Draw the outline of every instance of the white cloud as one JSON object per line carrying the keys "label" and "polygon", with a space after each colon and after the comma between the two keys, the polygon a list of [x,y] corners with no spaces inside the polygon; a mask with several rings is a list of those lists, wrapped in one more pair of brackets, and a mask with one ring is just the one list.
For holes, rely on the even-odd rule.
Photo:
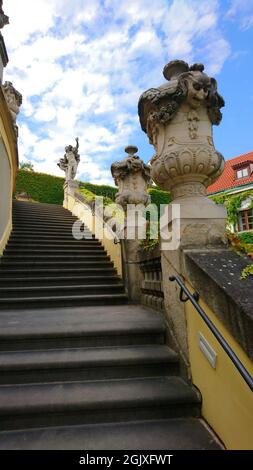
{"label": "white cloud", "polygon": [[63,154],[65,146],[73,141],[76,136],[80,137],[81,162],[78,174],[92,181],[111,181],[109,168],[111,161],[124,153],[123,149],[140,130],[137,114],[137,103],[140,95],[147,87],[159,85],[163,80],[161,72],[165,63],[173,58],[181,58],[191,61],[204,61],[211,73],[218,73],[231,50],[219,27],[219,9],[217,0],[171,0],[120,0],[89,1],[77,0],[10,0],[5,6],[6,14],[10,15],[10,25],[3,30],[10,58],[5,78],[12,81],[22,93],[24,98],[20,119],[20,159],[35,160],[35,168],[49,173],[62,174],[56,163]]}
{"label": "white cloud", "polygon": [[251,0],[231,0],[229,9],[227,13],[227,17],[234,20],[239,19],[240,24],[242,29],[246,30],[253,26],[253,1]]}

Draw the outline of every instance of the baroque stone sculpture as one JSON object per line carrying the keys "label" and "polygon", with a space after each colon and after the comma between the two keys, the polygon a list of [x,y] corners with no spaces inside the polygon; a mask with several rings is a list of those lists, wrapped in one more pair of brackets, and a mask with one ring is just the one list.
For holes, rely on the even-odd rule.
{"label": "baroque stone sculpture", "polygon": [[221,109],[224,105],[224,99],[217,93],[217,81],[204,73],[204,65],[197,63],[191,66],[180,60],[170,61],[164,68],[163,73],[168,82],[157,88],[152,88],[143,93],[139,101],[139,116],[142,129],[148,134],[149,140],[154,147],[156,152],[151,161],[151,176],[157,185],[171,193],[173,204],[179,204],[181,213],[180,218],[181,229],[180,246],[205,246],[225,242],[225,222],[226,214],[223,207],[215,205],[206,195],[206,188],[218,178],[224,169],[224,157],[214,148],[212,129],[213,124],[218,125],[222,118]]}
{"label": "baroque stone sculpture", "polygon": [[141,96],[139,103],[139,115],[142,128],[148,135],[150,143],[154,145],[156,153],[151,162],[151,176],[160,187],[171,192],[173,199],[185,195],[198,194],[205,195],[205,188],[216,180],[222,172],[224,167],[224,160],[221,154],[214,147],[212,135],[212,124],[219,124],[222,117],[220,110],[224,105],[224,101],[217,91],[217,81],[204,73],[204,66],[200,64],[195,64],[190,67],[185,61],[177,60],[168,63],[164,68],[164,76],[168,81],[168,83],[156,89],[150,89]]}
{"label": "baroque stone sculpture", "polygon": [[3,86],[3,90],[8,107],[12,117],[15,130],[17,137],[18,135],[18,126],[16,125],[17,115],[18,115],[20,111],[20,107],[22,104],[22,96],[15,88],[12,83],[13,82],[6,81]]}
{"label": "baroque stone sculpture", "polygon": [[76,175],[79,162],[80,162],[80,155],[78,154],[79,144],[79,140],[80,139],[76,138],[76,146],[74,147],[71,145],[65,147],[65,152],[64,157],[60,159],[59,163],[57,164],[60,168],[62,170],[65,172],[66,181],[67,183],[73,181]]}
{"label": "baroque stone sculpture", "polygon": [[2,29],[5,25],[9,24],[9,17],[6,15],[5,14],[3,10],[3,0],[0,0],[0,29]]}
{"label": "baroque stone sculpture", "polygon": [[139,204],[148,205],[150,201],[150,197],[147,190],[151,182],[150,173],[150,167],[147,165],[135,154],[138,150],[138,148],[134,146],[129,146],[125,148],[125,152],[128,154],[127,157],[120,161],[113,163],[111,167],[111,172],[115,182],[115,185],[119,187],[119,192],[116,194],[115,201],[119,204],[126,210],[128,204]]}

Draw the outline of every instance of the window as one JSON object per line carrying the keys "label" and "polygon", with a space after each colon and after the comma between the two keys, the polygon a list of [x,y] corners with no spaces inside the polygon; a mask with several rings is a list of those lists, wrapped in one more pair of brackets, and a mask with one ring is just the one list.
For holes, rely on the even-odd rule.
{"label": "window", "polygon": [[248,168],[247,166],[246,168],[239,170],[236,172],[237,179],[243,178],[248,176],[249,175]]}
{"label": "window", "polygon": [[253,230],[253,207],[252,209],[246,210],[241,211],[239,215],[238,225],[239,227],[239,231],[242,231]]}

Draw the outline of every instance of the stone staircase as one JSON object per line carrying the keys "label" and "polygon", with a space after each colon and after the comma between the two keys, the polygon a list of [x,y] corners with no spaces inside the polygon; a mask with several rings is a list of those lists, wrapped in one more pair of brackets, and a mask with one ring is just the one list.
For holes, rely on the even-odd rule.
{"label": "stone staircase", "polygon": [[126,303],[127,299],[122,282],[117,276],[113,265],[99,241],[94,238],[85,226],[83,232],[88,238],[78,241],[73,238],[72,231],[73,223],[78,219],[61,206],[55,206],[47,204],[32,203],[15,201],[13,209],[13,230],[11,236],[0,265],[0,308],[23,308],[61,306],[121,304]]}
{"label": "stone staircase", "polygon": [[74,218],[61,207],[38,204],[15,202],[14,207],[14,227],[12,235],[0,264],[0,449],[122,449],[220,449],[220,444],[200,418],[201,399],[199,393],[179,376],[179,357],[165,344],[165,326],[162,315],[138,305],[125,305],[127,298],[121,281],[117,277],[111,263],[99,242],[94,239],[78,242],[72,238],[71,228]]}

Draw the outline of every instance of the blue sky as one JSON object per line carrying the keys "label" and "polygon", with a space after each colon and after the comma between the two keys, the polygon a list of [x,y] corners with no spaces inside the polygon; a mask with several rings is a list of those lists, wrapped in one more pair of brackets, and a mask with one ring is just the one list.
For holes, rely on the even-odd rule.
{"label": "blue sky", "polygon": [[161,85],[164,81],[162,70],[167,61],[177,58],[191,62],[203,62],[207,72],[218,80],[218,89],[226,101],[221,126],[213,128],[216,147],[227,159],[253,150],[252,126],[253,120],[253,0],[21,0],[4,0],[4,11],[10,18],[10,23],[3,31],[10,61],[5,71],[5,80],[10,80],[23,95],[23,104],[18,120],[20,129],[19,148],[20,160],[33,162],[35,170],[63,176],[56,163],[63,155],[65,146],[74,143],[75,136],[79,136],[81,160],[78,176],[83,181],[112,184],[110,169],[111,162],[123,158],[125,145],[133,144],[138,146],[140,156],[147,162],[152,156],[154,151],[140,127],[137,112],[138,99],[142,92],[149,88]]}

